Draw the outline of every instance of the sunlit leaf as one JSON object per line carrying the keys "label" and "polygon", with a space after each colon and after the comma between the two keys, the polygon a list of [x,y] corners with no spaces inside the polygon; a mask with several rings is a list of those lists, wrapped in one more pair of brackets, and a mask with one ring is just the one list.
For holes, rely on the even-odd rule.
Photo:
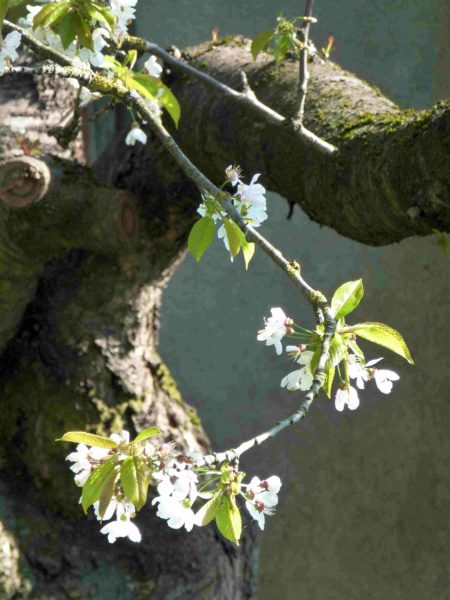
{"label": "sunlit leaf", "polygon": [[270,29],[259,34],[253,39],[251,44],[251,48],[252,56],[255,61],[259,53],[267,49],[268,45],[274,34],[274,29]]}
{"label": "sunlit leaf", "polygon": [[352,331],[357,335],[369,341],[387,348],[405,358],[410,364],[414,364],[408,348],[401,334],[394,329],[384,324],[375,322],[368,322],[357,324],[352,326]]}
{"label": "sunlit leaf", "polygon": [[196,525],[201,526],[205,526],[211,522],[215,518],[220,506],[221,498],[220,494],[216,494],[207,502],[199,509],[195,515],[195,521]]}
{"label": "sunlit leaf", "polygon": [[108,480],[110,474],[114,469],[116,463],[111,460],[101,465],[92,472],[82,489],[82,506],[84,511],[87,512],[87,509],[100,498],[103,489]]}
{"label": "sunlit leaf", "polygon": [[100,519],[103,519],[105,513],[111,501],[114,494],[115,486],[116,481],[118,476],[118,469],[116,466],[105,478],[104,483],[99,498],[99,504],[98,511]]}
{"label": "sunlit leaf", "polygon": [[196,260],[199,261],[211,243],[214,237],[215,228],[213,219],[211,217],[205,216],[195,223],[190,233],[188,240],[188,246],[189,250]]}
{"label": "sunlit leaf", "polygon": [[230,255],[233,258],[238,254],[241,246],[241,239],[240,230],[238,226],[233,222],[226,218],[224,218],[223,221],[227,238],[228,240]]}
{"label": "sunlit leaf", "polygon": [[129,500],[135,504],[139,501],[139,494],[138,479],[136,467],[133,457],[130,457],[125,459],[121,466],[120,473],[120,479],[121,485],[125,494]]}
{"label": "sunlit leaf", "polygon": [[221,496],[220,503],[216,516],[216,523],[220,532],[225,538],[238,545],[241,536],[242,528],[242,521],[239,509],[238,509],[234,500],[229,496]]}
{"label": "sunlit leaf", "polygon": [[161,433],[161,430],[157,427],[149,427],[144,430],[138,434],[132,443],[137,443],[145,440],[156,435]]}
{"label": "sunlit leaf", "polygon": [[327,372],[327,376],[325,384],[323,388],[325,393],[329,399],[331,398],[332,386],[335,374],[335,368],[334,366],[329,368]]}
{"label": "sunlit leaf", "polygon": [[62,437],[55,441],[62,441],[80,443],[96,447],[113,449],[118,447],[117,443],[111,439],[98,435],[80,431],[66,432]]}
{"label": "sunlit leaf", "polygon": [[341,319],[354,310],[359,304],[364,294],[362,280],[355,281],[350,281],[340,286],[335,292],[331,301],[331,310],[336,319]]}

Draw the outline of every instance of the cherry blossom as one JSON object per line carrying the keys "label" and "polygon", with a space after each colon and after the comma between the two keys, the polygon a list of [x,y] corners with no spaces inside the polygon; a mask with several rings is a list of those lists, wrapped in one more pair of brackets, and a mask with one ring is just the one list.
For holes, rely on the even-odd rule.
{"label": "cherry blossom", "polygon": [[381,392],[385,394],[389,394],[392,390],[393,385],[392,381],[397,381],[400,379],[399,375],[391,370],[387,370],[383,369],[381,370],[377,369],[373,369],[373,377],[378,388]]}
{"label": "cherry blossom", "polygon": [[[113,543],[120,537],[127,537],[134,542],[141,542],[141,535],[138,527],[130,521],[135,515],[136,511],[133,503],[131,503],[128,499],[124,499],[120,502],[117,502],[115,507],[116,515],[116,520],[109,523],[102,528],[100,532],[108,536],[108,542]],[[112,511],[110,518],[114,515],[114,507]],[[98,507],[96,513],[98,518]],[[107,510],[111,509],[109,505]],[[104,518],[106,521],[106,514]]]}
{"label": "cherry blossom", "polygon": [[264,530],[265,524],[265,515],[272,515],[275,511],[274,507],[278,504],[278,493],[281,487],[281,479],[277,476],[272,476],[265,480],[261,481],[258,477],[253,477],[247,487],[246,494],[246,507],[250,514],[257,522],[261,530]]}
{"label": "cherry blossom", "polygon": [[21,42],[21,35],[18,31],[13,31],[4,37],[0,52],[0,76],[3,75],[10,63],[18,58],[17,48],[18,48]]}
{"label": "cherry blossom", "polygon": [[168,526],[174,529],[179,529],[183,526],[188,531],[192,530],[194,523],[194,513],[191,508],[191,502],[189,499],[177,500],[174,497],[167,495],[154,498],[151,505],[158,504],[157,516],[168,521],[167,522]]}
{"label": "cherry blossom", "polygon": [[314,376],[311,370],[311,361],[314,353],[308,350],[301,352],[296,362],[299,364],[304,365],[301,369],[293,371],[284,377],[281,382],[281,387],[285,387],[290,391],[297,391],[295,390],[308,391],[311,387]]}
{"label": "cherry blossom", "polygon": [[270,309],[272,316],[266,319],[265,320],[265,326],[263,330],[258,331],[257,340],[266,342],[266,346],[274,345],[277,354],[280,355],[283,349],[282,347],[281,340],[285,335],[291,333],[292,320],[287,317],[282,309],[278,307]]}
{"label": "cherry blossom", "polygon": [[134,146],[137,141],[142,144],[146,144],[147,140],[147,136],[145,132],[141,129],[137,123],[134,123],[131,129],[127,135],[125,139],[126,145]]}
{"label": "cherry blossom", "polygon": [[335,398],[335,407],[338,411],[342,412],[346,404],[350,410],[354,410],[358,407],[360,402],[357,390],[350,385],[343,387],[339,387],[336,393]]}
{"label": "cherry blossom", "polygon": [[149,74],[150,75],[156,78],[159,78],[161,74],[163,69],[162,67],[157,61],[156,57],[153,54],[144,64],[145,69],[146,69]]}
{"label": "cherry blossom", "polygon": [[240,167],[236,165],[237,166],[230,165],[225,169],[225,173],[232,186],[235,187],[240,183],[241,183],[240,176],[241,178],[242,171]]}

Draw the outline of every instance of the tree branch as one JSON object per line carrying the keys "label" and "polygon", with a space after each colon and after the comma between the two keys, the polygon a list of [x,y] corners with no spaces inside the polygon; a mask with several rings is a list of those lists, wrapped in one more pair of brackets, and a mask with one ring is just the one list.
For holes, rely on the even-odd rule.
{"label": "tree branch", "polygon": [[313,20],[312,14],[314,2],[314,0],[307,0],[303,25],[299,32],[300,41],[303,45],[300,52],[299,71],[299,80],[298,91],[299,99],[298,120],[301,125],[303,121],[305,105],[309,77],[308,64],[308,54],[309,50],[308,46],[309,42],[309,36],[310,26]]}
{"label": "tree branch", "polygon": [[[340,151],[331,156],[322,155],[282,124],[269,124],[254,111],[230,111],[230,105],[222,96],[192,82],[188,89],[183,78],[174,75],[170,85],[182,104],[183,115],[175,137],[207,177],[216,178],[230,162],[239,164],[248,172],[264,172],[265,186],[302,207],[313,220],[331,227],[346,237],[372,245],[389,244],[409,236],[432,234],[434,229],[450,231],[450,102],[442,102],[430,111],[402,111],[378,91],[330,61],[324,61],[316,55],[309,65],[311,71],[306,102],[305,125],[338,146]],[[200,65],[211,75],[229,85],[238,85],[239,68],[245,71],[251,87],[263,102],[289,118],[295,118],[298,108],[298,62],[286,59],[276,71],[269,56],[259,56],[257,63],[249,63],[250,44],[240,37],[216,47],[208,43],[186,49],[192,65]]]}
{"label": "tree branch", "polygon": [[258,114],[265,118],[267,122],[277,124],[284,124],[292,128],[296,135],[300,136],[308,143],[312,145],[325,154],[332,154],[337,151],[336,147],[326,141],[304,127],[301,120],[296,123],[289,121],[283,116],[263,103],[258,100],[255,94],[241,93],[222,83],[217,79],[179,59],[176,58],[155,44],[147,41],[141,38],[129,36],[124,43],[124,47],[130,49],[135,49],[141,52],[148,52],[160,58],[173,67],[183,73],[187,74],[218,92],[219,92],[225,97],[233,99],[239,105],[249,107]]}

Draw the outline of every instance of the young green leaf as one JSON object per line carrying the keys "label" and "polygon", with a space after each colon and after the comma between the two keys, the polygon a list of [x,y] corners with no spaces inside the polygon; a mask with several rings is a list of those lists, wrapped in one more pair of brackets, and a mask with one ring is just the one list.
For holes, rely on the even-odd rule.
{"label": "young green leaf", "polygon": [[[364,354],[356,342],[356,341],[351,339],[347,341],[347,344],[354,354],[360,358],[365,363],[365,359]],[[344,338],[345,340],[345,335]]]}
{"label": "young green leaf", "polygon": [[199,509],[195,515],[195,524],[199,526],[205,526],[215,519],[220,506],[221,498],[220,493],[215,495],[209,500]]}
{"label": "young green leaf", "polygon": [[169,114],[174,122],[177,128],[181,114],[181,109],[177,99],[176,98],[169,88],[158,79],[147,74],[140,73],[126,78],[126,84],[135,89],[145,98],[156,100],[156,97]]}
{"label": "young green leaf", "polygon": [[208,216],[204,216],[194,224],[188,239],[188,246],[189,250],[196,260],[199,261],[211,243],[214,237],[215,228],[213,219]]}
{"label": "young green leaf", "polygon": [[114,449],[118,447],[117,443],[111,439],[98,435],[80,431],[66,432],[62,437],[55,441],[63,441],[79,443],[85,444],[91,446],[102,448],[107,448]]}
{"label": "young green leaf", "polygon": [[73,18],[73,13],[68,13],[63,17],[59,23],[58,28],[58,32],[60,36],[64,49],[68,47],[76,37],[76,33]]}
{"label": "young green leaf", "polygon": [[120,473],[120,479],[121,485],[125,494],[129,500],[135,504],[139,501],[139,492],[138,479],[136,467],[133,457],[130,457],[125,459],[121,466]]}
{"label": "young green leaf", "polygon": [[346,345],[341,335],[336,332],[330,344],[329,355],[326,367],[327,368],[333,367],[340,363],[344,357],[346,353]]}
{"label": "young green leaf", "polygon": [[325,393],[330,400],[331,396],[332,386],[335,374],[335,367],[333,366],[328,369],[327,376],[325,384],[323,388]]}
{"label": "young green leaf", "polygon": [[81,14],[82,13],[73,13],[73,23],[76,34],[81,45],[86,48],[93,50],[93,46],[92,33],[90,25]]}
{"label": "young green leaf", "polygon": [[251,242],[247,242],[243,243],[242,244],[242,249],[245,266],[246,270],[248,270],[248,267],[250,262],[254,255],[255,249],[255,244]]}
{"label": "young green leaf", "polygon": [[340,286],[335,292],[331,301],[331,310],[336,319],[341,319],[354,310],[359,304],[364,294],[362,279],[355,281],[350,281]]}
{"label": "young green leaf", "polygon": [[259,34],[252,40],[251,47],[251,52],[254,60],[256,60],[259,53],[267,49],[268,45],[274,34],[274,29],[270,29]]}
{"label": "young green leaf", "polygon": [[118,474],[118,469],[114,468],[105,478],[102,490],[99,499],[99,503],[98,512],[100,519],[104,519],[103,518],[113,496],[116,482]]}
{"label": "young green leaf", "polygon": [[62,0],[64,1],[50,3],[43,7],[35,16],[33,20],[33,26],[34,28],[38,27],[47,28],[61,20],[70,8],[71,4],[69,0]]}
{"label": "young green leaf", "polygon": [[232,259],[238,254],[241,246],[241,232],[238,226],[233,222],[224,217],[223,222],[228,240],[230,255]]}
{"label": "young green leaf", "polygon": [[161,430],[157,427],[149,427],[144,430],[138,434],[132,443],[137,443],[145,440],[161,433]]}
{"label": "young green leaf", "polygon": [[407,360],[410,364],[414,364],[408,348],[401,334],[394,329],[384,324],[375,322],[367,322],[354,325],[351,328],[353,333],[369,341],[382,346],[398,354]]}
{"label": "young green leaf", "polygon": [[88,508],[100,498],[103,488],[108,482],[108,477],[114,469],[116,463],[111,460],[104,463],[92,472],[82,489],[82,497],[81,501],[84,512],[86,513]]}
{"label": "young green leaf", "polygon": [[240,512],[236,505],[235,500],[229,496],[222,496],[216,516],[216,523],[220,532],[225,538],[238,545],[241,536],[242,528],[242,522]]}
{"label": "young green leaf", "polygon": [[146,504],[147,500],[148,489],[151,479],[152,471],[148,464],[147,459],[143,457],[138,457],[134,456],[133,459],[135,467],[137,477],[138,493],[138,497],[134,503],[137,510],[139,510]]}

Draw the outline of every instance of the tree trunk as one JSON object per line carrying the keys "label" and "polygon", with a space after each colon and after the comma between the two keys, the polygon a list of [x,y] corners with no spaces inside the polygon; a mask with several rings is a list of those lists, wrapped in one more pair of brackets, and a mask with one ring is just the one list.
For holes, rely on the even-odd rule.
{"label": "tree trunk", "polygon": [[[0,344],[3,350],[0,375],[3,403],[1,424],[2,462],[0,549],[0,598],[83,599],[172,598],[243,599],[251,596],[251,532],[238,550],[223,540],[213,527],[197,528],[191,534],[171,530],[151,509],[144,509],[137,521],[144,537],[141,545],[122,540],[111,546],[99,532],[99,523],[85,519],[78,503],[79,493],[63,458],[70,448],[54,443],[65,431],[82,429],[105,434],[125,428],[133,433],[151,425],[160,426],[166,440],[175,440],[181,447],[206,450],[210,444],[194,409],[184,402],[168,369],[158,354],[159,313],[162,291],[183,256],[187,232],[194,221],[196,193],[157,152],[151,170],[128,186],[126,171],[144,168],[145,148],[114,148],[117,159],[107,162],[117,188],[99,183],[88,169],[67,159],[73,155],[83,158],[80,136],[63,152],[43,130],[61,121],[75,94],[65,83],[7,76],[1,79],[2,164],[0,168],[0,263],[2,294],[0,309]],[[38,135],[44,155],[30,158],[22,155]],[[10,127],[26,122],[28,140],[21,139]]]}

